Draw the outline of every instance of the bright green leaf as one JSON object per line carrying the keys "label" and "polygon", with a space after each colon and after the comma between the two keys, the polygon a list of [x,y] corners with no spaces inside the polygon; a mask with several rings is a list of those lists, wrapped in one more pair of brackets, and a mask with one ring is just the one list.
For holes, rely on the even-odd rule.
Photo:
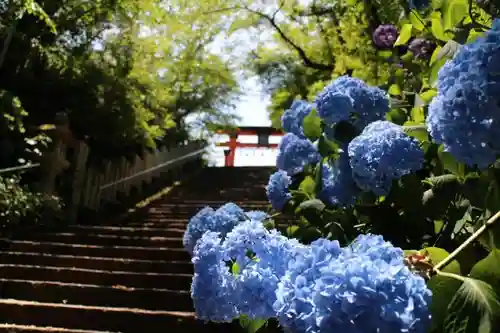
{"label": "bright green leaf", "polygon": [[316,110],[314,108],[304,119],[303,123],[304,133],[307,137],[313,141],[317,140],[321,135],[321,120],[317,114]]}
{"label": "bright green leaf", "polygon": [[425,121],[424,107],[413,107],[411,111],[411,118],[412,122],[420,124],[423,124]]}
{"label": "bright green leaf", "polygon": [[431,3],[431,7],[434,9],[441,9],[443,7],[444,3],[447,0],[432,0]]}
{"label": "bright green leaf", "polygon": [[258,320],[254,319],[254,320],[250,319],[246,316],[240,316],[239,321],[242,328],[246,330],[247,333],[255,333],[265,325],[267,321],[262,319]]}
{"label": "bright green leaf", "polygon": [[[432,324],[432,332],[440,327],[446,318],[448,305],[458,289],[460,288],[461,282],[453,278],[437,275],[428,280],[428,287],[433,291],[433,296],[430,308],[433,317]],[[445,259],[449,254],[446,250],[435,247],[431,247],[423,250],[428,252],[432,262],[434,265]],[[460,274],[460,265],[455,259],[443,269],[444,272],[456,274]]]}
{"label": "bright green leaf", "polygon": [[473,266],[469,275],[470,277],[484,281],[490,284],[498,294],[500,291],[500,249],[493,249],[486,258],[482,259]]}
{"label": "bright green leaf", "polygon": [[463,282],[448,307],[448,314],[443,325],[443,333],[455,333],[459,332],[468,333],[493,333],[497,332],[498,327],[496,322],[500,316],[500,302],[491,285],[483,281],[471,278],[463,278]]}
{"label": "bright green leaf", "polygon": [[321,200],[317,199],[311,199],[313,200],[308,200],[301,203],[297,209],[300,211],[304,211],[310,209],[312,209],[318,211],[322,211],[324,210],[326,206],[325,205]]}
{"label": "bright green leaf", "polygon": [[299,190],[309,196],[313,196],[315,193],[316,182],[315,182],[314,178],[310,176],[306,176],[299,186]]}
{"label": "bright green leaf", "polygon": [[436,60],[439,60],[444,58],[451,59],[452,59],[461,46],[460,44],[453,40],[449,40],[439,51],[436,56]]}
{"label": "bright green leaf", "polygon": [[449,39],[446,35],[441,22],[441,19],[437,18],[432,18],[431,21],[431,31],[434,37],[439,40],[444,41],[448,41]]}
{"label": "bright green leaf", "polygon": [[459,162],[448,152],[444,151],[444,147],[445,146],[441,145],[438,150],[438,156],[444,168],[455,175],[459,177],[463,177],[464,176],[463,172],[463,168],[461,167]]}
{"label": "bright green leaf", "polygon": [[390,95],[396,96],[400,96],[401,94],[401,89],[398,84],[393,84],[389,87],[388,91]]}
{"label": "bright green leaf", "polygon": [[384,59],[386,59],[390,58],[393,54],[394,53],[390,50],[379,50],[381,51],[377,51],[377,55]]}
{"label": "bright green leaf", "polygon": [[475,29],[471,29],[469,32],[469,34],[466,42],[469,43],[473,42],[475,39],[483,35],[484,33]]}
{"label": "bright green leaf", "polygon": [[429,64],[430,65],[432,65],[439,59],[437,58],[440,53],[441,48],[442,48],[441,46],[437,46],[433,52],[433,53],[430,59]]}
{"label": "bright green leaf", "polygon": [[240,270],[239,265],[235,262],[234,262],[231,267],[232,274],[236,275],[238,274]]}
{"label": "bright green leaf", "polygon": [[443,58],[438,60],[432,65],[430,73],[429,80],[430,81],[432,86],[435,86],[437,83],[438,75],[439,71],[443,65],[447,62],[447,58]]}
{"label": "bright green leaf", "polygon": [[395,46],[397,46],[405,44],[408,42],[412,35],[412,24],[404,24],[401,29],[399,36],[394,45]]}
{"label": "bright green leaf", "polygon": [[407,126],[403,125],[404,131],[409,135],[415,138],[421,142],[429,141],[429,136],[427,130],[424,126]]}
{"label": "bright green leaf", "polygon": [[435,89],[430,89],[420,94],[419,95],[422,100],[427,104],[432,100],[432,98],[436,96],[437,94],[437,90]]}
{"label": "bright green leaf", "polygon": [[468,0],[448,0],[446,8],[443,15],[444,21],[444,29],[447,30],[454,28],[459,23],[467,16],[468,12]]}
{"label": "bright green leaf", "polygon": [[[449,253],[445,250],[441,248],[435,247],[427,247],[420,251],[423,252],[427,252],[430,257],[433,264],[437,264],[442,261],[447,257],[449,256]],[[444,272],[452,273],[456,274],[460,274],[460,265],[458,261],[454,260],[443,269]]]}
{"label": "bright green leaf", "polygon": [[318,142],[318,150],[322,157],[328,157],[337,152],[338,148],[336,144],[332,141],[328,139],[325,135],[321,135]]}
{"label": "bright green leaf", "polygon": [[292,226],[287,227],[286,232],[287,236],[290,237],[294,237],[294,236],[296,233],[300,228],[300,227],[296,225],[292,225]]}
{"label": "bright green leaf", "polygon": [[412,10],[409,15],[409,18],[411,23],[416,30],[420,31],[424,30],[425,26],[422,18],[418,12],[419,11],[413,10]]}

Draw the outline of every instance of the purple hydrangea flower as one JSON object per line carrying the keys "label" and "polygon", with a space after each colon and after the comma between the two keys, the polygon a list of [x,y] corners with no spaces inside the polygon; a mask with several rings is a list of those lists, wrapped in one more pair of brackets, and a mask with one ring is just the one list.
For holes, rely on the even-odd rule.
{"label": "purple hydrangea flower", "polygon": [[408,48],[411,53],[416,57],[414,58],[426,60],[430,59],[436,47],[436,45],[433,41],[422,38],[414,38],[409,44]]}
{"label": "purple hydrangea flower", "polygon": [[385,24],[377,27],[373,33],[372,37],[375,45],[380,48],[392,48],[397,39],[399,35],[397,27],[391,24]]}

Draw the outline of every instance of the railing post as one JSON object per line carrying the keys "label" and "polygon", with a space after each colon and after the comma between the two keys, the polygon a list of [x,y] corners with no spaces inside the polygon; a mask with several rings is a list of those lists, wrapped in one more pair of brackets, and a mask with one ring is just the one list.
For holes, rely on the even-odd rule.
{"label": "railing post", "polygon": [[55,184],[57,176],[64,170],[68,168],[70,164],[66,159],[66,153],[67,149],[62,141],[58,140],[54,146],[54,149],[43,157],[40,164],[41,174],[41,180],[39,184],[40,188],[40,192],[51,195],[55,192]]}
{"label": "railing post", "polygon": [[72,185],[72,193],[68,209],[68,215],[69,223],[74,223],[77,221],[82,195],[85,189],[84,185],[86,173],[86,165],[89,152],[89,149],[85,142],[78,142],[75,148],[75,152],[74,159],[75,167]]}

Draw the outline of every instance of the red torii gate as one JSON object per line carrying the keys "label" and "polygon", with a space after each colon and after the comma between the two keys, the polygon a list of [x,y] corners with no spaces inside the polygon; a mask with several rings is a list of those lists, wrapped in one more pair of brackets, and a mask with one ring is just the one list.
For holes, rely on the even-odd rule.
{"label": "red torii gate", "polygon": [[[218,130],[216,134],[227,134],[231,138],[226,142],[216,143],[217,146],[224,147],[229,147],[229,149],[224,151],[225,157],[225,166],[230,167],[234,167],[235,153],[237,148],[277,148],[279,144],[273,144],[269,143],[269,136],[283,136],[284,132],[271,127],[259,127],[243,126],[235,129],[223,130]],[[258,136],[258,143],[242,143],[237,140],[239,135]]]}

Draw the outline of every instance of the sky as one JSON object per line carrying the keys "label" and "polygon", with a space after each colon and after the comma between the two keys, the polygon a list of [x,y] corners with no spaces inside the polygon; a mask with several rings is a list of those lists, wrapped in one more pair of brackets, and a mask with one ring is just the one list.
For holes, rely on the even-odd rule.
{"label": "sky", "polygon": [[[263,92],[257,77],[245,78],[241,75],[239,81],[241,89],[244,93],[236,105],[234,112],[242,119],[236,123],[240,126],[270,126],[271,122],[268,115],[267,108],[270,103],[270,96]],[[236,151],[235,162],[235,166],[274,166],[276,158],[277,149],[255,148],[240,148]],[[217,39],[211,46],[211,50],[216,53],[223,54],[225,47],[229,44],[233,45],[233,54],[245,54],[251,47],[255,46],[255,41],[251,35],[247,33],[236,33],[229,39],[223,36]],[[223,148],[213,146],[209,148],[208,160],[210,164],[216,166],[224,166],[224,157]],[[242,137],[237,141],[247,143],[257,143],[257,137]],[[220,135],[213,139],[218,142],[223,142],[229,139],[226,135]],[[279,143],[279,138],[275,137],[270,137],[270,143]],[[261,34],[259,38],[268,38]]]}
{"label": "sky", "polygon": [[[270,126],[271,122],[268,115],[267,108],[270,103],[270,96],[262,91],[257,77],[253,77],[249,78],[239,75],[240,90],[244,92],[237,103],[234,112],[242,119],[236,123],[240,126]],[[210,46],[211,51],[225,57],[233,57],[230,59],[244,59],[249,50],[255,47],[260,42],[264,40],[271,42],[269,33],[262,31],[253,34],[245,31],[233,33],[231,37],[223,35],[218,36]],[[241,148],[236,152],[235,161],[235,166],[271,166],[275,165],[277,151],[263,148]],[[224,166],[224,157],[223,148],[217,147],[213,144],[208,150],[207,158],[210,165],[219,166]],[[257,143],[257,137],[252,138],[244,137],[239,140],[240,142],[253,143]],[[213,142],[223,142],[229,140],[228,136],[216,136]],[[102,41],[98,40],[93,43],[93,47],[98,50],[103,48]],[[271,138],[269,143],[279,143],[279,138]],[[112,33],[116,30],[111,29],[105,33],[104,39],[108,33]],[[142,34],[147,34],[151,31],[145,28]],[[228,55],[228,47],[233,51]],[[259,36],[256,40],[255,35]]]}
{"label": "sky", "polygon": [[[251,78],[240,82],[245,93],[235,107],[235,113],[242,118],[238,123],[239,126],[270,126],[271,122],[268,115],[267,108],[270,102],[269,96],[262,93],[257,78]],[[235,166],[274,166],[276,158],[277,149],[255,148],[240,148],[236,151],[235,160]],[[217,166],[224,166],[224,157],[223,148],[212,146],[209,150],[207,157],[210,165]],[[242,136],[238,138],[238,141],[244,143],[257,143],[257,137]],[[226,135],[220,135],[213,139],[218,142],[224,142],[230,138]],[[279,138],[275,137],[271,137],[269,143],[279,143]]]}

